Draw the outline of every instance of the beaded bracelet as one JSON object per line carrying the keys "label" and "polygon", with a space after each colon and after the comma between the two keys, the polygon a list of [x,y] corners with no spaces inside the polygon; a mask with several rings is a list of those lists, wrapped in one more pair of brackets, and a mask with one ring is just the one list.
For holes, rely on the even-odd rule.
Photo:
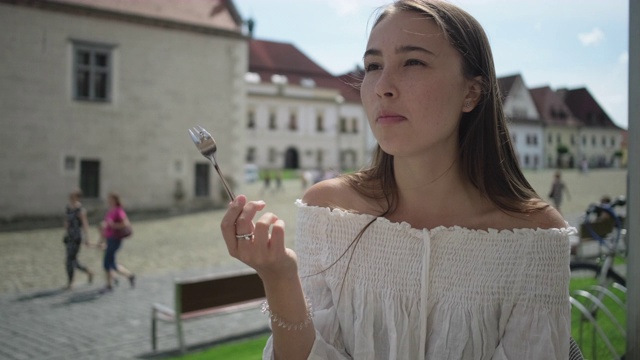
{"label": "beaded bracelet", "polygon": [[307,327],[312,321],[313,314],[313,310],[309,299],[305,297],[306,305],[306,319],[299,323],[295,324],[288,322],[277,314],[272,312],[267,301],[264,301],[261,306],[261,310],[263,314],[268,313],[270,319],[272,323],[289,331],[298,331],[303,329]]}

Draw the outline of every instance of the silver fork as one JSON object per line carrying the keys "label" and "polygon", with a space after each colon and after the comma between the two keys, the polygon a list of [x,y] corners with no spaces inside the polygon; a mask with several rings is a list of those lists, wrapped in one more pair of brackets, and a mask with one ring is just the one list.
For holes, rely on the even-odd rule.
{"label": "silver fork", "polygon": [[196,126],[189,129],[189,133],[194,143],[202,155],[210,160],[222,181],[222,183],[232,202],[235,198],[234,194],[227,183],[219,167],[215,158],[215,153],[217,149],[216,143],[210,133],[200,126]]}

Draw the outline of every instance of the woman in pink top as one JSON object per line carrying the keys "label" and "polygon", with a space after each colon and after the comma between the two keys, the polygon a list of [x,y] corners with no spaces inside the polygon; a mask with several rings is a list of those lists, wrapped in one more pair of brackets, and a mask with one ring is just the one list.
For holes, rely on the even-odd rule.
{"label": "woman in pink top", "polygon": [[129,220],[124,210],[121,205],[120,197],[114,193],[110,193],[108,196],[109,209],[104,219],[101,224],[102,234],[101,244],[106,241],[106,248],[104,256],[104,267],[106,274],[106,284],[105,291],[111,291],[116,273],[127,277],[131,286],[134,287],[135,283],[135,275],[123,266],[116,263],[115,255],[122,245],[122,239],[116,235],[116,229],[121,229],[130,226]]}

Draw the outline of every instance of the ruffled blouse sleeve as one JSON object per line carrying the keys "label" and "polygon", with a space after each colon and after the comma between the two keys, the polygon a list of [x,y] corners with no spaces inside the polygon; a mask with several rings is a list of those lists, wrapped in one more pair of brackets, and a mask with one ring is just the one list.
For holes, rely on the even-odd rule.
{"label": "ruffled blouse sleeve", "polygon": [[507,322],[502,326],[503,334],[493,357],[494,360],[517,359],[569,359],[569,354],[571,323],[571,307],[568,301],[569,295],[568,291],[570,278],[569,259],[570,246],[569,237],[574,229],[567,228],[555,233],[545,232],[546,236],[531,238],[528,255],[524,257],[527,271],[521,278],[520,295],[511,307],[507,306],[510,315],[505,317]]}

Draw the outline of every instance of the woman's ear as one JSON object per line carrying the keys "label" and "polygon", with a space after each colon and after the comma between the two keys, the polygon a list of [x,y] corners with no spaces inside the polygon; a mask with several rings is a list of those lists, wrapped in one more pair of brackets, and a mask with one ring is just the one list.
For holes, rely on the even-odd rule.
{"label": "woman's ear", "polygon": [[480,100],[482,95],[483,90],[482,82],[483,80],[481,76],[476,76],[476,77],[468,81],[467,86],[468,86],[465,98],[464,99],[462,111],[467,113],[472,111],[477,105]]}

